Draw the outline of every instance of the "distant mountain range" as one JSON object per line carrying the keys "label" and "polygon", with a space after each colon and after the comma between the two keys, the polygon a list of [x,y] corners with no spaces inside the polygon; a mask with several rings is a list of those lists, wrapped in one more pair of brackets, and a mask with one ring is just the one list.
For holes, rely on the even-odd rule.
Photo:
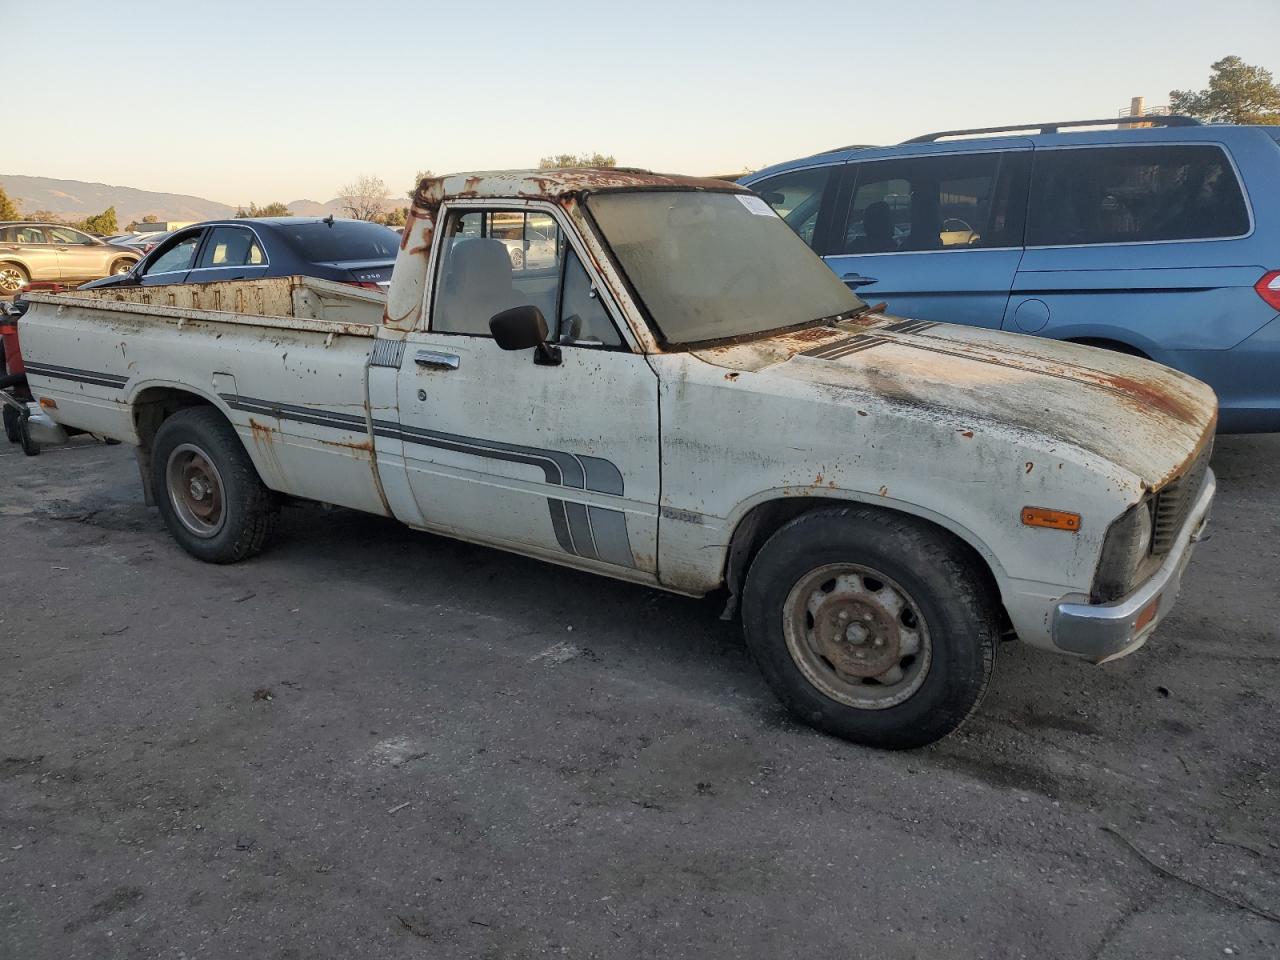
{"label": "distant mountain range", "polygon": [[[236,213],[234,206],[194,196],[150,191],[136,188],[70,180],[0,174],[0,185],[26,215],[47,210],[66,220],[80,220],[114,206],[120,227],[151,214],[161,221],[195,221],[228,217]],[[344,216],[341,201],[336,198],[323,203],[305,199],[286,204],[296,216]],[[408,205],[408,200],[391,198],[384,206],[389,210]]]}

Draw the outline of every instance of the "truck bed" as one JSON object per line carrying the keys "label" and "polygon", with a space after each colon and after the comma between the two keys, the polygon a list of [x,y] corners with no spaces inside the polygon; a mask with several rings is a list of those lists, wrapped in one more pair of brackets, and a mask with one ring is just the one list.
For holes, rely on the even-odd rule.
{"label": "truck bed", "polygon": [[57,293],[32,293],[26,298],[32,302],[108,310],[119,314],[148,316],[171,321],[198,320],[371,337],[382,320],[386,294],[343,283],[299,276],[288,277],[140,287],[75,290]]}

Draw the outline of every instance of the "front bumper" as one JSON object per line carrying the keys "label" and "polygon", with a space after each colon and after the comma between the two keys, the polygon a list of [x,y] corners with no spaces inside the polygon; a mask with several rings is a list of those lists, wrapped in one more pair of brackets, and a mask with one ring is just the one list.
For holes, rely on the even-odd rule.
{"label": "front bumper", "polygon": [[1125,598],[1108,604],[1061,602],[1055,608],[1052,624],[1052,641],[1059,650],[1100,663],[1126,655],[1142,645],[1174,605],[1183,573],[1190,559],[1194,544],[1203,538],[1217,483],[1212,470],[1208,470],[1202,487],[1175,544],[1156,573],[1144,584]]}

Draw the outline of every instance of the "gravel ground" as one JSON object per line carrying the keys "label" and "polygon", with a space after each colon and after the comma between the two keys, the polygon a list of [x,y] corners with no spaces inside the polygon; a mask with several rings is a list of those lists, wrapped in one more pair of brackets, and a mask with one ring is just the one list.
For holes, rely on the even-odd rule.
{"label": "gravel ground", "polygon": [[769,957],[966,958],[1277,957],[1280,953],[1280,658],[1279,437],[1222,438],[1213,462],[1221,484],[1209,541],[1198,547],[1177,610],[1143,651],[1101,668],[1006,644],[985,706],[959,734],[929,749],[890,755],[827,738],[789,721],[756,674],[735,626],[717,621],[718,607],[409,531],[387,521],[317,508],[290,509],[274,549],[240,567],[207,567],[182,554],[142,502],[130,450],[80,440],[31,460],[0,444],[0,536],[7,548],[0,597],[0,958],[23,958]]}

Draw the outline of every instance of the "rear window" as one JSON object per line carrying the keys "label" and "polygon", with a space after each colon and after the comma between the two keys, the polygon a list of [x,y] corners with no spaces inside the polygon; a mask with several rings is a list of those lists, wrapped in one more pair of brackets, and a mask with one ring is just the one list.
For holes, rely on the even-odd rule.
{"label": "rear window", "polygon": [[363,221],[335,220],[331,223],[320,221],[292,224],[281,224],[276,228],[305,260],[315,263],[348,261],[395,260],[401,235],[383,225]]}
{"label": "rear window", "polygon": [[1237,237],[1249,233],[1248,210],[1236,174],[1223,149],[1209,144],[1037,150],[1035,154],[1027,240],[1027,246],[1101,244]]}

